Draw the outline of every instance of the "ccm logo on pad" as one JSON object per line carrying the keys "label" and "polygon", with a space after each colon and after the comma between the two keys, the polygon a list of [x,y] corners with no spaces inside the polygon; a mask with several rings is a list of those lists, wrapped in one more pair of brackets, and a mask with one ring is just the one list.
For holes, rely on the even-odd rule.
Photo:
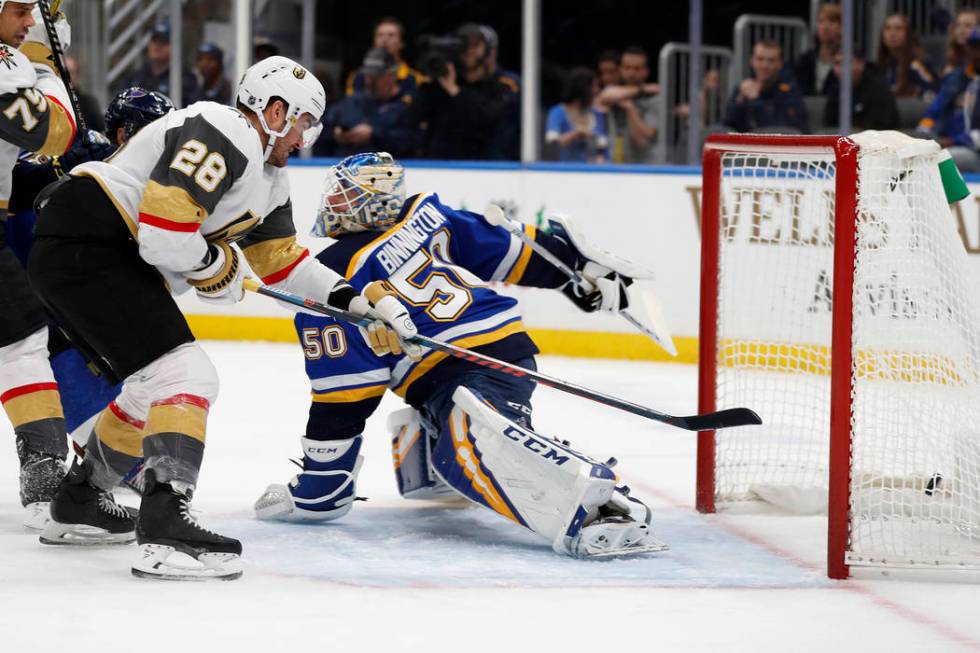
{"label": "ccm logo on pad", "polygon": [[524,447],[548,460],[552,460],[558,467],[568,461],[570,457],[560,450],[550,445],[550,444],[514,427],[508,427],[504,432],[505,436],[516,442],[522,443]]}

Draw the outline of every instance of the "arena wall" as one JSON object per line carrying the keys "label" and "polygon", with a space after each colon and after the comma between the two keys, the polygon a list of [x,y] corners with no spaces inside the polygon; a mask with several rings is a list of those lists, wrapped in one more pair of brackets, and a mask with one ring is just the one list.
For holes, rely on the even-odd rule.
{"label": "arena wall", "polygon": [[[534,224],[550,213],[568,213],[599,246],[648,266],[655,274],[654,287],[680,353],[675,362],[696,363],[699,277],[700,169],[675,167],[557,166],[553,164],[414,163],[408,165],[408,193],[435,191],[446,204],[482,212],[490,202],[501,205],[511,216]],[[613,358],[670,360],[668,355],[618,317],[583,314],[557,292],[503,286],[501,290],[520,297],[525,322],[543,351],[551,354]],[[290,312],[266,297],[249,296],[237,306],[205,306],[189,292],[178,300],[199,338],[295,341]],[[294,211],[300,241],[315,253],[324,247],[325,241],[309,237],[327,161],[291,162],[290,173]],[[980,176],[969,179],[972,195],[953,210],[966,248],[980,270]]]}

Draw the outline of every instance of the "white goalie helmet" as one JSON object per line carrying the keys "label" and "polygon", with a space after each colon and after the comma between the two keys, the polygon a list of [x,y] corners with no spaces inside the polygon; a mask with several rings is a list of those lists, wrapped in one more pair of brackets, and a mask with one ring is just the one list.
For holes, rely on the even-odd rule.
{"label": "white goalie helmet", "polygon": [[329,169],[325,180],[318,213],[311,234],[318,237],[335,237],[344,233],[384,229],[396,223],[405,200],[404,167],[385,151],[351,155]]}
{"label": "white goalie helmet", "polygon": [[[270,138],[264,155],[267,159],[277,138],[286,135],[293,125],[299,121],[304,114],[309,114],[311,118],[303,133],[303,148],[310,147],[317,139],[322,129],[321,119],[326,103],[326,96],[322,85],[316,77],[305,68],[291,59],[280,56],[272,56],[254,64],[246,70],[240,83],[237,96],[238,101],[256,113],[260,123]],[[266,122],[263,111],[272,99],[279,97],[287,103],[287,120],[280,131],[273,131]]]}

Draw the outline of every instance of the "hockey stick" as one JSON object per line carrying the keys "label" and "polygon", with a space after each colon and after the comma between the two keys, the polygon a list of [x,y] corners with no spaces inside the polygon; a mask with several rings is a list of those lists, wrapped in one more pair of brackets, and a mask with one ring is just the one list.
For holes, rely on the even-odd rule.
{"label": "hockey stick", "polygon": [[64,50],[54,26],[54,22],[61,4],[62,0],[55,0],[49,5],[48,0],[37,0],[50,44],[55,67],[65,86],[75,118],[77,132],[85,143],[88,139],[88,129],[80,109],[80,103],[75,90],[72,85],[64,60]]}
{"label": "hockey stick", "polygon": [[[485,219],[492,225],[499,226],[518,238],[539,255],[576,283],[586,288],[594,288],[594,284],[582,276],[526,233],[520,225],[507,217],[499,206],[491,204],[484,214]],[[642,333],[652,339],[666,351],[673,356],[677,356],[677,350],[669,336],[652,330],[638,320],[630,313],[628,308],[623,308],[618,313]]]}
{"label": "hockey stick", "polygon": [[[463,348],[419,334],[412,338],[411,342],[496,371],[504,375],[520,378],[528,378],[540,384],[653,420],[691,431],[713,430],[730,427],[762,424],[758,414],[747,408],[734,408],[700,415],[684,416],[674,416],[662,413],[643,406],[570,383]],[[310,299],[264,285],[254,279],[248,278],[244,282],[244,288],[257,294],[268,296],[289,304],[309,309],[345,322],[364,327],[368,326],[372,321],[347,311],[328,306]]]}

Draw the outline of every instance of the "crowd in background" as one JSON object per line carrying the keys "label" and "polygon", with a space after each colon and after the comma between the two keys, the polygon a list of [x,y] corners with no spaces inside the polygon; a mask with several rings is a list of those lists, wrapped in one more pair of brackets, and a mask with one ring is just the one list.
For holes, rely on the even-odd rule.
{"label": "crowd in background", "polygon": [[[407,35],[400,19],[388,16],[375,22],[372,42],[343,84],[324,84],[341,89],[325,111],[323,134],[314,147],[314,155],[338,157],[365,150],[383,150],[402,158],[517,160],[520,154],[521,78],[498,64],[499,36],[490,25],[466,23],[453,32],[454,44],[435,46],[420,54],[416,67],[404,57]],[[884,20],[873,59],[856,46],[852,64],[852,121],[854,129],[900,129],[941,142],[965,171],[980,171],[980,106],[976,101],[980,80],[980,13],[965,9],[945,18],[949,22],[947,47],[942,61],[927,56],[906,15],[894,14]],[[557,72],[561,92],[555,105],[542,107],[542,159],[586,163],[658,163],[656,144],[663,128],[660,86],[650,82],[651,58],[640,45],[602,52],[595,64]],[[838,4],[823,4],[814,26],[813,47],[792,61],[786,61],[778,41],[754,42],[748,64],[751,75],[737,82],[727,96],[719,69],[705,70],[700,99],[704,131],[837,133],[841,55],[841,12]],[[234,103],[221,47],[205,42],[197,50],[195,69],[181,71],[183,105],[202,100]],[[153,29],[141,67],[112,90],[136,85],[170,95],[170,29],[165,21]],[[80,88],[83,114],[97,128],[102,116],[97,102]],[[256,60],[279,52],[273,43],[259,42],[255,50]],[[691,107],[682,103],[670,109],[672,119],[687,121]]]}
{"label": "crowd in background", "polygon": [[[942,61],[928,57],[907,16],[893,13],[884,20],[873,61],[859,48],[855,48],[852,65],[852,120],[854,132],[864,129],[897,129],[926,138],[933,138],[950,151],[962,171],[980,171],[980,108],[976,101],[980,80],[980,17],[974,9],[964,9],[944,19],[949,23],[947,44]],[[750,62],[751,75],[739,83],[728,99],[722,128],[740,131],[774,131],[784,133],[836,133],[838,128],[841,54],[841,12],[837,4],[821,5],[814,35],[814,47],[792,62],[784,62],[781,45],[772,41],[760,41],[753,45]]]}

